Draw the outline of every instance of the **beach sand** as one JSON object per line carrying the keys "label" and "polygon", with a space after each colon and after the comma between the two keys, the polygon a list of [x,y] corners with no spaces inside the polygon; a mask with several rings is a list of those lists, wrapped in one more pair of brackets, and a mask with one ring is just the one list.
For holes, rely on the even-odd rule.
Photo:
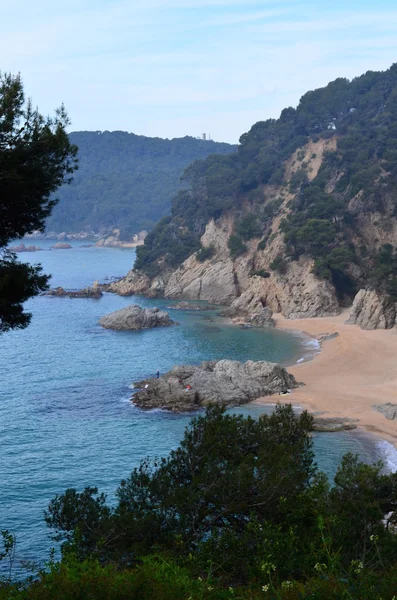
{"label": "beach sand", "polygon": [[[287,369],[305,386],[294,390],[289,398],[292,404],[296,404],[313,412],[322,411],[325,417],[350,417],[358,420],[357,425],[389,441],[397,448],[397,420],[391,421],[373,409],[371,405],[389,402],[397,403],[397,329],[385,330],[365,331],[354,325],[345,325],[348,313],[344,312],[336,317],[291,320],[286,319],[280,315],[274,315],[278,328],[303,332],[312,337],[316,337],[321,334],[338,332],[338,337],[323,342],[321,352],[312,360],[295,365]],[[255,402],[270,402],[270,398],[262,398]]]}

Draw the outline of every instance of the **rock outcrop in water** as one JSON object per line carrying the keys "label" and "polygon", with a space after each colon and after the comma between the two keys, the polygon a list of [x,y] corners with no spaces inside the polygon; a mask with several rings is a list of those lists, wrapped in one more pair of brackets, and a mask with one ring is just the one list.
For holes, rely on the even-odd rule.
{"label": "rock outcrop in water", "polygon": [[397,307],[396,303],[391,302],[383,296],[372,290],[361,289],[355,296],[350,312],[349,319],[345,322],[348,324],[357,324],[363,329],[367,330],[382,329],[390,329],[396,325],[397,313]]}
{"label": "rock outcrop in water", "polygon": [[27,246],[23,243],[20,244],[16,246],[12,246],[8,248],[9,251],[17,253],[28,252],[32,252],[44,250],[41,247],[33,245],[29,245]]}
{"label": "rock outcrop in water", "polygon": [[136,387],[141,389],[135,393],[132,399],[135,405],[147,409],[158,408],[175,411],[189,411],[196,410],[211,403],[233,406],[244,404],[260,397],[281,392],[299,386],[295,379],[280,365],[264,361],[257,362],[251,361],[244,363],[232,360],[204,361],[201,366],[177,366],[167,373],[157,379],[149,379],[137,383]]}
{"label": "rock outcrop in water", "polygon": [[102,292],[100,286],[98,282],[94,282],[93,286],[89,287],[79,290],[66,290],[62,287],[53,288],[43,294],[44,295],[56,297],[81,298],[89,298],[98,299],[102,297]]}
{"label": "rock outcrop in water", "polygon": [[57,242],[56,244],[50,247],[50,248],[54,250],[65,249],[71,249],[72,247],[71,245],[65,242]]}
{"label": "rock outcrop in water", "polygon": [[163,311],[158,308],[142,308],[137,305],[131,305],[127,307],[109,314],[101,318],[99,322],[105,328],[117,330],[138,330],[150,328],[169,326],[176,323],[170,317],[167,312]]}

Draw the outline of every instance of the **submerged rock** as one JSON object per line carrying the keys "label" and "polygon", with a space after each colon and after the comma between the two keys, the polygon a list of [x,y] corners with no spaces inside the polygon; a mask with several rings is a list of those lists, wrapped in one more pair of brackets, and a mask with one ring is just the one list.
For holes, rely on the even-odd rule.
{"label": "submerged rock", "polygon": [[136,387],[141,389],[133,395],[132,401],[139,407],[149,409],[158,408],[176,411],[189,411],[196,410],[211,403],[232,406],[241,405],[260,397],[299,387],[293,376],[289,374],[285,368],[277,364],[264,361],[257,362],[251,361],[244,363],[232,360],[221,360],[204,362],[199,366],[177,366],[167,373],[157,379],[145,380],[137,383]]}
{"label": "submerged rock", "polygon": [[198,311],[204,311],[213,310],[213,307],[211,307],[207,305],[200,305],[192,303],[186,301],[182,301],[170,306],[167,308],[171,308],[175,310]]}
{"label": "submerged rock", "polygon": [[318,417],[314,417],[313,426],[313,431],[328,432],[336,432],[346,430],[352,430],[357,428],[356,421],[355,419],[347,418],[334,418]]}
{"label": "submerged rock", "polygon": [[120,330],[137,330],[149,328],[168,326],[176,324],[170,317],[167,312],[163,311],[158,308],[142,308],[137,305],[131,305],[127,307],[109,314],[101,318],[99,322],[105,328]]}
{"label": "submerged rock", "polygon": [[372,409],[373,408],[378,412],[385,416],[385,418],[389,420],[393,420],[397,419],[397,404],[387,403],[383,403],[385,404],[381,404],[373,405]]}

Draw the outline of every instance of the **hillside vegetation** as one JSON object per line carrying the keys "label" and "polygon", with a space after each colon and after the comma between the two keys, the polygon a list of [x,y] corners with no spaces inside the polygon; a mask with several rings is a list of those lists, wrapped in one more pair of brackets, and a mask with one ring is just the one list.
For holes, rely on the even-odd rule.
{"label": "hillside vegetation", "polygon": [[171,216],[161,220],[138,251],[136,268],[153,276],[180,265],[193,252],[203,253],[199,240],[208,222],[231,214],[234,224],[228,243],[232,259],[245,255],[251,240],[257,239],[257,256],[263,253],[276,236],[283,237],[280,253],[267,266],[270,271],[285,273],[288,265],[305,257],[313,261],[312,271],[317,278],[330,281],[335,288],[339,298],[351,298],[360,287],[371,285],[395,300],[397,296],[397,255],[395,251],[397,215],[397,65],[393,65],[388,71],[367,73],[351,81],[339,78],[325,87],[304,94],[297,108],[284,109],[279,118],[256,123],[240,140],[237,152],[225,156],[212,156],[194,163],[186,169],[184,177],[187,187],[178,193],[172,203]]}
{"label": "hillside vegetation", "polygon": [[185,167],[195,160],[205,158],[212,153],[227,154],[236,148],[226,143],[220,143],[187,137],[172,140],[146,137],[120,131],[110,132],[97,132],[76,132],[69,134],[70,141],[78,147],[79,168],[71,185],[62,187],[57,194],[60,203],[55,207],[47,225],[47,231],[69,232],[110,230],[114,227],[121,229],[121,236],[126,239],[142,229],[150,229],[160,218],[169,213],[171,200],[180,187],[180,178]]}

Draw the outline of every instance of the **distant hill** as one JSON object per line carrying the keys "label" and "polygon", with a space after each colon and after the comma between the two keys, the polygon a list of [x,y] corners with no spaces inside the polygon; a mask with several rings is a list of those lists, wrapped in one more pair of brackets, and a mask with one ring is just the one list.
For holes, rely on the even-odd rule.
{"label": "distant hill", "polygon": [[120,229],[122,237],[127,238],[139,230],[151,228],[160,218],[169,213],[172,198],[181,187],[180,178],[185,168],[196,159],[202,159],[213,153],[226,154],[235,151],[236,147],[229,144],[203,140],[190,137],[169,139],[151,138],[120,131],[110,132],[86,132],[72,132],[69,139],[79,147],[79,169],[76,173],[72,184],[63,186],[57,194],[59,202],[48,221],[47,231],[66,231],[71,233],[85,230],[102,231],[116,227]]}

